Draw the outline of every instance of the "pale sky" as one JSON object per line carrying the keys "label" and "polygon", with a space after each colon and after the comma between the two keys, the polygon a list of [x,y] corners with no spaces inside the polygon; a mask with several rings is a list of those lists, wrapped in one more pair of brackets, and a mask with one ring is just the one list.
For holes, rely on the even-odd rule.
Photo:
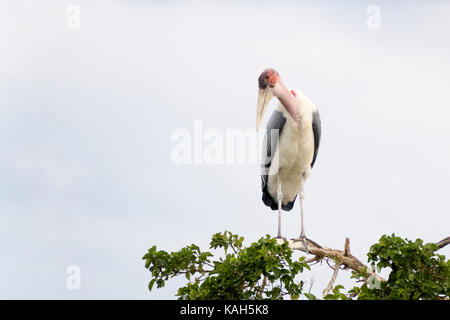
{"label": "pale sky", "polygon": [[[328,247],[343,248],[345,237],[350,237],[352,254],[365,261],[369,247],[385,233],[434,242],[449,235],[450,139],[450,42],[450,1],[389,1],[335,2],[253,1],[240,2],[176,1],[66,1],[3,1],[0,6],[0,254],[0,298],[75,299],[172,299],[184,279],[169,281],[166,288],[148,292],[150,275],[141,258],[153,244],[169,252],[195,242],[206,250],[212,234],[226,230],[243,235],[248,243],[268,234],[276,235],[276,212],[262,205],[258,165],[176,165],[171,161],[172,131],[181,128],[192,130],[194,121],[200,121],[205,129],[254,129],[258,76],[266,66],[277,69],[287,86],[301,90],[320,110],[322,121],[322,142],[315,168],[305,188],[306,236]],[[320,296],[333,272],[324,264],[301,276],[308,283],[314,275],[313,293]],[[283,216],[284,235],[292,239],[300,233],[299,204]],[[67,290],[67,266],[78,265],[81,270],[81,289]],[[377,5],[381,11],[381,28],[373,31],[366,26],[368,6]],[[80,30],[67,28],[68,6],[75,5],[80,9]],[[340,272],[337,282],[351,288],[350,272]],[[448,247],[440,253],[450,254]]]}

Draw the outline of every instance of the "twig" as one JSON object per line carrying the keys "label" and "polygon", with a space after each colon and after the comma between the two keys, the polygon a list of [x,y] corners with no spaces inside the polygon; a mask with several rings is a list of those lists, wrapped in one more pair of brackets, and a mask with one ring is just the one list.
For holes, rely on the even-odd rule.
{"label": "twig", "polygon": [[326,261],[326,262],[329,267],[334,270],[334,268],[330,263],[328,258],[324,260]]}
{"label": "twig", "polygon": [[321,259],[316,256],[313,256],[315,257],[305,260],[304,262],[308,264],[313,263],[314,263],[314,264],[319,262]]}
{"label": "twig", "polygon": [[346,238],[345,244],[344,255],[345,256],[349,256],[350,254],[350,242],[349,238]]}
{"label": "twig", "polygon": [[314,283],[314,276],[313,276],[310,281],[310,285],[308,293],[311,293],[311,290]]}
{"label": "twig", "polygon": [[323,297],[325,297],[329,293],[333,286],[338,274],[339,269],[339,264],[335,264],[334,269],[334,271],[331,279],[327,287],[323,292]]}

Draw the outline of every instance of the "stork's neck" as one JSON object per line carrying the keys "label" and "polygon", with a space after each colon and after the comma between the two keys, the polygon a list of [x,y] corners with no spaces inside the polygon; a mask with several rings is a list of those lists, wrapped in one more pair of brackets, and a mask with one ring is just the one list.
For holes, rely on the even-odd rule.
{"label": "stork's neck", "polygon": [[274,88],[274,96],[276,96],[297,125],[300,127],[300,114],[296,99],[294,95],[290,92],[289,91],[284,84],[280,79],[277,83]]}

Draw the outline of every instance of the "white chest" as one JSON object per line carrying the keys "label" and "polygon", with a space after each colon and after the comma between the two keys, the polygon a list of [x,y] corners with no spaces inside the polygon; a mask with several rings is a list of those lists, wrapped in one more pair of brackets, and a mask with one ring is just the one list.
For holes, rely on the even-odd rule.
{"label": "white chest", "polygon": [[[314,153],[314,135],[312,125],[312,113],[316,110],[315,105],[304,97],[301,93],[296,91],[296,95],[298,102],[301,119],[301,124],[300,129],[280,103],[277,109],[283,113],[287,120],[280,135],[277,153],[275,155],[272,165],[276,167],[280,178],[283,196],[283,203],[292,201],[298,193],[300,187],[310,175],[311,169],[311,164]],[[269,177],[268,189],[270,193],[275,196],[277,191],[278,179],[278,175],[273,175]]]}

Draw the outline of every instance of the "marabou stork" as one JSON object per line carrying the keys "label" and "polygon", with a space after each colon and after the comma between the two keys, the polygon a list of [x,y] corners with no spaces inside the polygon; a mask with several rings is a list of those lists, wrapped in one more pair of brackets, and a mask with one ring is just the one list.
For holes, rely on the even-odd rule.
{"label": "marabou stork", "polygon": [[[273,113],[267,125],[267,129],[263,145],[262,170],[261,174],[262,184],[262,202],[273,210],[278,210],[278,233],[277,238],[283,238],[281,234],[281,210],[290,211],[293,207],[297,195],[299,196],[301,216],[301,231],[300,236],[306,247],[306,239],[304,225],[304,185],[306,180],[310,175],[316,159],[319,147],[321,134],[321,122],[319,113],[315,105],[298,90],[288,90],[276,70],[269,68],[263,71],[258,79],[259,88],[256,125],[258,131],[269,101],[276,96],[279,101],[277,108]],[[277,130],[278,139],[273,139],[273,130]]]}

